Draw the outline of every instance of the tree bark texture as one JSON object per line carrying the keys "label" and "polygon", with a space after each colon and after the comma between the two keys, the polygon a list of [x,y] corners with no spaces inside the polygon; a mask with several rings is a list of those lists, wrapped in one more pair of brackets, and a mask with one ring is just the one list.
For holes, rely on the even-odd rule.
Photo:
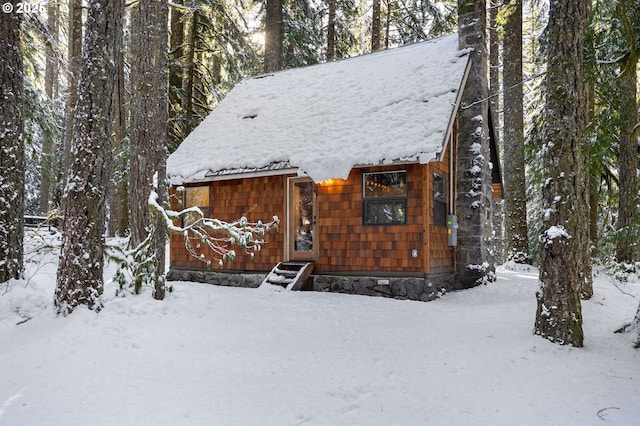
{"label": "tree bark texture", "polygon": [[182,84],[184,94],[183,103],[183,107],[187,122],[184,129],[184,136],[188,135],[192,130],[194,119],[194,110],[193,106],[194,92],[195,66],[196,40],[197,36],[198,14],[199,14],[198,10],[193,10],[191,21],[189,28],[188,42],[186,46],[184,76]]}
{"label": "tree bark texture", "polygon": [[[588,78],[587,71],[590,59],[585,56],[583,66],[584,70],[583,81],[585,97],[584,103],[586,112],[585,131],[583,131],[583,138],[585,142],[584,155],[585,172],[583,176],[585,188],[586,204],[584,213],[585,217],[591,217],[591,179],[589,171],[590,158],[589,135],[586,128],[591,121],[593,116],[594,101],[592,90],[592,85]],[[591,271],[591,229],[590,224],[582,226],[579,230],[587,250],[579,251],[582,269],[590,271],[584,277],[579,287],[580,296],[584,300],[590,299],[593,295],[593,277]],[[592,2],[587,1],[586,8],[586,12],[587,26],[592,12]],[[590,48],[585,41],[583,49],[585,51]]]}
{"label": "tree bark texture", "polygon": [[632,322],[632,329],[635,330],[637,336],[636,341],[634,346],[636,349],[640,349],[640,302],[634,318]]}
{"label": "tree bark texture", "polygon": [[[599,195],[601,188],[600,178],[599,174],[590,172],[588,177],[589,181],[589,238],[591,246],[597,251],[599,243],[598,231]],[[595,85],[593,81],[587,81],[587,88],[588,109],[589,113],[588,120],[590,122],[595,118]]]}
{"label": "tree bark texture", "polygon": [[54,302],[58,314],[68,315],[80,304],[96,310],[101,308],[100,297],[103,291],[103,257],[106,197],[111,166],[111,144],[117,69],[117,58],[122,46],[122,21],[124,5],[123,1],[104,1],[94,0],[88,3],[86,30],[83,48],[83,62],[78,89],[78,101],[74,121],[69,178],[65,189],[66,207],[63,225],[63,237]]}
{"label": "tree bark texture", "polygon": [[336,43],[336,4],[337,0],[328,0],[328,15],[327,38],[327,51],[326,58],[327,62],[334,61],[335,57]]}
{"label": "tree bark texture", "polygon": [[[130,244],[132,248],[139,246],[147,237],[153,227],[153,245],[156,274],[154,282],[164,279],[164,245],[166,240],[163,222],[150,217],[148,199],[154,187],[153,178],[157,172],[158,188],[164,188],[166,154],[167,114],[167,40],[168,8],[166,0],[139,0],[132,11],[132,36],[131,79],[132,85],[130,145],[130,171],[129,175],[131,226]],[[163,289],[156,287],[155,293],[164,297]],[[159,191],[165,197],[164,191]]]}
{"label": "tree bark texture", "polygon": [[[157,0],[157,20],[165,25],[155,25],[154,43],[156,56],[156,65],[160,71],[156,77],[155,83],[157,96],[156,131],[156,163],[158,203],[162,206],[168,201],[168,189],[166,179],[166,163],[168,154],[167,147],[168,95],[168,48],[167,25],[169,17],[168,0]],[[154,255],[156,262],[153,296],[155,300],[163,300],[166,292],[165,285],[165,265],[167,232],[165,220],[160,216],[156,214],[154,232]]]}
{"label": "tree bark texture", "polygon": [[544,218],[541,239],[540,289],[537,295],[537,308],[534,332],[555,343],[583,347],[582,315],[579,290],[585,281],[591,278],[591,267],[584,262],[584,254],[589,252],[588,229],[588,192],[586,175],[584,130],[587,123],[588,109],[583,66],[584,32],[588,17],[588,0],[558,0],[550,3],[548,30],[548,66],[545,83],[546,87],[546,100],[543,129],[543,182],[542,194]]}
{"label": "tree bark texture", "polygon": [[266,0],[266,7],[265,30],[265,45],[264,72],[268,73],[282,70],[284,65],[284,53],[283,49],[284,43],[283,10],[283,5],[282,0]]}
{"label": "tree bark texture", "polygon": [[127,110],[126,106],[129,102],[126,98],[124,64],[124,53],[121,51],[118,56],[117,66],[118,68],[115,97],[114,101],[113,142],[114,161],[112,167],[113,171],[109,193],[109,235],[114,236],[125,236],[129,228],[128,186],[127,183],[126,171],[128,168],[128,155],[124,155],[128,147],[126,145],[127,115]]}
{"label": "tree bark texture", "polygon": [[522,4],[520,0],[508,0],[504,2],[503,11],[505,19],[505,26],[503,46],[504,62],[503,74],[504,88],[504,184],[506,210],[505,214],[507,241],[507,251],[508,259],[520,263],[531,263],[528,243],[526,193],[524,141],[522,67]]}
{"label": "tree bark texture", "polygon": [[[0,283],[21,277],[23,269],[23,229],[25,162],[25,154],[23,136],[23,66],[20,36],[20,27],[21,15],[14,13],[0,13],[0,100],[0,170]],[[18,1],[13,1],[14,6]]]}
{"label": "tree bark texture", "polygon": [[[59,29],[58,20],[59,4],[56,2],[51,2],[47,4],[47,22],[48,32],[45,42],[45,94],[53,106],[57,97],[58,87],[58,62],[57,55],[53,47],[58,44],[59,36]],[[44,132],[43,136],[41,157],[40,162],[41,171],[40,180],[40,190],[39,211],[44,214],[51,209],[52,187],[55,181],[55,166],[56,160],[53,154],[55,142],[52,135],[48,132]]]}
{"label": "tree bark texture", "polygon": [[486,26],[486,3],[481,0],[458,0],[458,22],[459,45],[461,49],[472,48],[471,57],[472,64],[466,86],[462,95],[458,121],[458,133],[456,193],[456,208],[459,226],[458,233],[458,245],[456,249],[456,287],[466,288],[481,284],[492,278],[494,268],[490,261],[491,226],[492,220],[491,172],[489,168],[490,151],[489,134],[489,111],[488,60]]}
{"label": "tree bark texture", "polygon": [[372,21],[371,32],[372,30],[371,39],[371,51],[374,52],[380,50],[381,45],[380,41],[381,31],[381,0],[373,0],[372,11]]}
{"label": "tree bark texture", "polygon": [[152,179],[156,168],[156,161],[155,116],[157,105],[157,94],[154,86],[157,70],[155,60],[155,54],[154,37],[156,21],[155,0],[140,0],[132,7],[131,38],[131,56],[129,61],[131,65],[131,70],[130,165],[129,179],[130,203],[130,223],[131,227],[130,242],[131,247],[137,247],[147,236],[149,224],[148,197],[153,185]]}
{"label": "tree bark texture", "polygon": [[638,260],[638,236],[637,227],[639,222],[637,217],[638,213],[638,203],[639,199],[637,179],[638,167],[638,140],[634,133],[635,128],[639,125],[637,102],[637,59],[633,58],[626,63],[626,68],[619,78],[620,113],[621,129],[618,158],[619,176],[619,195],[616,258],[618,262],[625,262],[630,263]]}
{"label": "tree bark texture", "polygon": [[[170,11],[170,28],[169,51],[168,63],[169,71],[169,87],[168,91],[169,101],[169,110],[168,139],[172,150],[176,149],[182,141],[180,129],[180,123],[177,122],[180,111],[183,105],[181,92],[184,72],[183,71],[183,62],[185,35],[184,33],[183,12],[180,8],[172,7]],[[182,4],[181,0],[173,3]]]}
{"label": "tree bark texture", "polygon": [[71,161],[71,149],[73,134],[73,124],[77,99],[78,84],[82,62],[82,41],[83,33],[82,10],[82,0],[69,0],[68,39],[67,76],[69,84],[68,89],[68,95],[65,107],[64,159],[62,166],[63,168],[63,186],[67,182]]}

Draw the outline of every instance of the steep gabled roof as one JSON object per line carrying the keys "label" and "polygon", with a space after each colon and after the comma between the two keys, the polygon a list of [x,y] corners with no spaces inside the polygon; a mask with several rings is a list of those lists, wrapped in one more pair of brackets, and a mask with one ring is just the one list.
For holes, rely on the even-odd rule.
{"label": "steep gabled roof", "polygon": [[169,158],[167,171],[175,184],[204,179],[208,176],[227,174],[228,169],[236,172],[274,169],[273,164],[286,165],[310,176],[317,182],[332,178],[346,178],[355,165],[373,165],[404,161],[425,163],[435,159],[442,150],[466,76],[468,51],[458,51],[456,34],[437,39],[340,61],[289,70],[247,79],[239,83],[214,110],[185,140]]}

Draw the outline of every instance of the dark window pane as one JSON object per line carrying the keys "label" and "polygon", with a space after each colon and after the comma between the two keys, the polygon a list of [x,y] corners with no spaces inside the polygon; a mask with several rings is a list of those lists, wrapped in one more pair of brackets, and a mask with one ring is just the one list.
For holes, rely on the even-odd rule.
{"label": "dark window pane", "polygon": [[434,201],[434,225],[443,227],[446,226],[446,203],[437,201]]}
{"label": "dark window pane", "polygon": [[406,200],[364,200],[364,224],[406,224]]}
{"label": "dark window pane", "polygon": [[446,207],[446,179],[444,176],[434,172],[433,177],[433,188],[434,210],[433,214],[434,222],[435,226],[446,226],[446,216],[447,212]]}
{"label": "dark window pane", "polygon": [[438,173],[433,173],[433,186],[434,200],[437,201],[446,202],[446,178]]}

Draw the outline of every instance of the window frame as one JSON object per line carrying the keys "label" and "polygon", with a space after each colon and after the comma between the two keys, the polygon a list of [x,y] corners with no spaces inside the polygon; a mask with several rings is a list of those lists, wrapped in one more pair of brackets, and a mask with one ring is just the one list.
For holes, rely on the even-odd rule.
{"label": "window frame", "polygon": [[[211,199],[211,194],[210,185],[198,185],[194,186],[184,187],[182,195],[182,210],[193,207],[198,207],[202,212],[205,218],[210,217],[211,207],[210,209]],[[208,203],[206,206],[200,205],[187,205],[187,193],[190,189],[193,191],[197,189],[206,189],[207,195],[207,199]],[[196,221],[194,220],[189,223],[190,217],[190,213],[186,213],[188,214],[182,215],[181,224],[183,228],[188,227]]]}
{"label": "window frame", "polygon": [[[433,210],[433,222],[434,226],[441,227],[447,227],[447,176],[441,173],[437,172],[432,172]],[[436,186],[436,178],[438,177],[442,179],[442,193],[441,197],[437,197]],[[444,214],[441,214],[443,210]]]}
{"label": "window frame", "polygon": [[[362,222],[363,226],[395,226],[407,224],[408,210],[408,184],[409,180],[407,170],[389,170],[391,171],[369,172],[364,172],[362,176]],[[385,196],[375,195],[367,196],[367,177],[373,175],[382,175],[384,174],[404,174],[404,195],[397,195]],[[388,205],[394,210],[400,205],[403,212],[403,217],[402,221],[383,222],[379,221],[368,220],[368,207],[375,204]]]}

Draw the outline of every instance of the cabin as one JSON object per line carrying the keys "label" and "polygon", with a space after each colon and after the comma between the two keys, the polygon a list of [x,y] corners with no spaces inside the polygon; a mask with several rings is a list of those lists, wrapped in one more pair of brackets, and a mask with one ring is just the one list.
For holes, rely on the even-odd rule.
{"label": "cabin", "polygon": [[[181,235],[170,236],[170,279],[206,282],[222,285],[257,287],[264,282],[287,283],[296,288],[429,301],[443,291],[462,288],[458,262],[474,250],[458,246],[457,231],[465,226],[465,220],[458,217],[459,179],[479,168],[478,164],[459,170],[461,101],[471,66],[470,49],[459,50],[457,35],[453,35],[354,58],[248,78],[239,83],[169,158],[167,166],[175,208],[197,206],[208,216],[230,221],[245,215],[252,221],[279,216],[280,230],[266,234],[267,244],[252,258],[239,252],[234,262],[224,264],[221,269],[210,268],[187,252]],[[493,166],[489,172],[494,197],[501,197],[501,183],[496,151],[491,133],[487,139]],[[474,207],[482,219],[491,221],[490,203],[480,203]],[[486,262],[466,263],[466,272],[486,268]]]}

